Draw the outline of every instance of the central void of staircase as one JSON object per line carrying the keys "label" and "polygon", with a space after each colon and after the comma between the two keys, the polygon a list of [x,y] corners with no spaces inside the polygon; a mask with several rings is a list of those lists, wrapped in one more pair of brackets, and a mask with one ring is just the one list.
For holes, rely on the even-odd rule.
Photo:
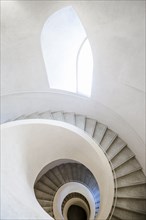
{"label": "central void of staircase", "polygon": [[[54,215],[50,209],[50,200],[47,200],[49,193],[50,198],[57,194],[58,189],[65,190],[60,188],[67,184],[74,184],[82,184],[92,194],[91,196],[96,203],[95,206],[95,219],[107,219],[112,209],[115,195],[115,182],[112,168],[106,155],[97,143],[88,135],[82,130],[70,124],[53,120],[37,119],[32,119],[30,120],[23,120],[11,122],[2,125],[2,172],[2,219],[15,219],[19,220],[26,219],[50,219],[54,218]],[[62,204],[60,208],[66,216],[70,215],[73,205],[75,209],[79,209],[76,206],[83,207],[90,220],[90,215],[93,211],[93,207],[88,199],[87,193],[82,193],[82,188],[79,193],[77,190],[72,190],[69,186],[70,192],[64,196]],[[100,207],[98,211],[96,198],[99,198],[99,192],[100,194]],[[68,172],[68,176],[64,175],[63,173]],[[68,114],[65,119],[69,120]],[[51,180],[54,181],[51,186]],[[100,132],[96,136],[100,136]],[[54,190],[52,188],[54,183]],[[48,194],[45,192],[48,190]]]}

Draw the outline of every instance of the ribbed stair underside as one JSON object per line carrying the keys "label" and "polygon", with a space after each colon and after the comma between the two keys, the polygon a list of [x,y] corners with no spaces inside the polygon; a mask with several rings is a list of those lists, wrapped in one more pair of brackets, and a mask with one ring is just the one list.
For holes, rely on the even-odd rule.
{"label": "ribbed stair underside", "polygon": [[[93,175],[84,165],[76,163],[66,163],[56,166],[48,171],[36,182],[34,187],[35,189],[35,194],[38,201],[45,211],[46,211],[53,217],[54,217],[53,208],[53,203],[54,197],[60,187],[67,183],[72,182],[77,182],[83,184],[91,192],[95,202],[95,218],[97,214],[99,209],[100,201],[100,197],[99,188],[97,183]],[[69,198],[67,196],[68,201],[71,196],[71,197],[75,194],[71,194]],[[84,203],[88,204],[88,201]],[[80,198],[82,199],[81,195]]]}
{"label": "ribbed stair underside", "polygon": [[114,171],[116,176],[115,180],[117,183],[115,197],[116,202],[114,211],[112,214],[112,220],[146,220],[146,178],[139,163],[136,158],[132,151],[131,151],[127,145],[116,133],[110,129],[105,125],[91,118],[82,115],[69,112],[64,112],[60,111],[56,112],[47,111],[40,113],[33,113],[29,115],[24,115],[14,119],[14,120],[31,119],[47,119],[63,121],[67,123],[71,124],[85,131],[103,150],[109,161],[112,165],[113,173]]}

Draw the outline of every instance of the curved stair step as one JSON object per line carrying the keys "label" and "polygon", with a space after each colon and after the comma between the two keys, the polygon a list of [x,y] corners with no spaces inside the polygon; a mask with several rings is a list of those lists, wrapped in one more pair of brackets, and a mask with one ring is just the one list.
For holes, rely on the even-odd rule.
{"label": "curved stair step", "polygon": [[75,114],[71,112],[65,112],[64,115],[64,121],[73,125],[75,125]]}
{"label": "curved stair step", "polygon": [[85,116],[77,114],[75,116],[75,123],[76,121],[75,125],[79,128],[83,130],[85,129]]}
{"label": "curved stair step", "polygon": [[[120,218],[113,214],[112,218],[110,219],[113,220],[125,220],[121,218]],[[127,220],[127,219],[126,218],[126,220]]]}
{"label": "curved stair step", "polygon": [[146,214],[145,209],[146,211],[146,204],[145,200],[139,200],[137,203],[137,200],[129,198],[130,199],[126,198],[127,199],[123,198],[118,198],[117,201],[116,206],[117,206],[128,209],[133,211],[134,210],[139,210],[139,212],[144,213]]}
{"label": "curved stair step", "polygon": [[[129,197],[137,197],[142,196],[146,197],[146,187],[143,183],[143,185],[133,185],[124,187],[118,188],[117,192],[117,196],[120,197],[125,196],[125,195]],[[140,201],[137,201],[137,206],[139,202]]]}
{"label": "curved stair step", "polygon": [[131,220],[145,220],[146,216],[145,217],[145,212],[139,211],[141,210],[136,210],[124,208],[119,206],[116,206],[115,211],[116,216],[117,216],[123,219],[128,220],[126,219]]}
{"label": "curved stair step", "polygon": [[71,168],[70,164],[65,164],[65,170],[67,174],[69,181],[69,182],[73,181],[72,170],[72,166]]}
{"label": "curved stair step", "polygon": [[60,164],[62,165],[58,166],[58,170],[59,169],[62,176],[62,178],[63,178],[65,183],[69,182],[69,179],[68,174],[65,167],[67,165],[64,164]]}
{"label": "curved stair step", "polygon": [[107,126],[101,123],[97,122],[96,125],[95,130],[93,135],[93,139],[99,144],[101,143],[102,139],[103,138],[105,133],[107,129]]}
{"label": "curved stair step", "polygon": [[87,131],[88,135],[92,137],[93,136],[96,125],[96,120],[90,118],[86,118],[85,125],[85,129],[84,129],[86,133]]}
{"label": "curved stair step", "polygon": [[130,184],[129,183],[121,186],[118,185],[118,189],[121,188],[125,188],[126,186],[126,188],[134,186],[145,185],[146,183],[146,181],[137,181],[139,182],[134,182]]}
{"label": "curved stair step", "polygon": [[134,172],[128,175],[124,175],[124,176],[117,179],[117,183],[119,187],[125,185],[125,184],[128,185],[132,184],[136,182],[139,182],[139,180],[143,182],[144,180],[145,182],[146,178],[141,169],[136,172]]}
{"label": "curved stair step", "polygon": [[111,130],[109,129],[107,129],[101,142],[102,143],[100,143],[105,152],[109,149],[110,146],[114,141],[117,137],[117,134]]}
{"label": "curved stair step", "polygon": [[58,188],[62,185],[56,176],[52,171],[53,170],[48,170],[50,171],[45,174],[51,181],[52,182],[53,182]]}
{"label": "curved stair step", "polygon": [[38,201],[42,207],[46,207],[53,206],[53,201],[46,200],[40,199],[38,199]]}
{"label": "curved stair step", "polygon": [[137,200],[146,200],[146,197],[142,196],[136,196],[138,197],[134,196],[136,197],[132,196],[134,197],[130,196],[117,196],[117,199],[129,199],[134,200],[132,199]]}
{"label": "curved stair step", "polygon": [[124,160],[126,161],[122,161],[120,165],[120,162],[117,167],[114,167],[117,178],[121,175],[128,174],[126,173],[133,172],[134,168],[136,170],[141,168],[140,164],[138,163],[135,157],[135,155],[133,155],[131,156],[127,159]]}
{"label": "curved stair step", "polygon": [[143,169],[140,167],[136,168],[134,168],[129,171],[126,170],[126,171],[122,173],[121,172],[117,173],[119,172],[116,172],[116,177],[117,179],[122,178],[137,172],[141,171]]}
{"label": "curved stair step", "polygon": [[43,208],[47,213],[53,217],[54,217],[53,212],[53,208],[51,207],[43,207]]}
{"label": "curved stair step", "polygon": [[[120,163],[113,166],[115,170],[116,169],[117,169],[121,167],[121,165],[123,170],[123,165],[126,163],[128,163],[134,160],[137,161],[135,158],[135,155],[133,155],[129,156],[128,158],[126,158],[119,162]],[[126,164],[126,166],[127,166],[127,165]],[[138,167],[139,167],[139,166],[138,165]]]}
{"label": "curved stair step", "polygon": [[59,169],[59,166],[55,166],[57,167],[53,168],[53,171],[55,175],[59,181],[61,185],[65,184],[65,181]]}
{"label": "curved stair step", "polygon": [[39,113],[37,112],[33,112],[35,113],[32,113],[26,116],[26,119],[38,119],[39,117]]}
{"label": "curved stair step", "polygon": [[22,115],[17,117],[13,120],[21,120],[26,119],[26,115]]}
{"label": "curved stair step", "polygon": [[39,117],[42,119],[53,119],[51,112],[52,111],[44,111],[46,112],[39,113]]}
{"label": "curved stair step", "polygon": [[127,145],[126,144],[121,138],[117,136],[116,138],[112,143],[109,148],[108,148],[106,153],[107,153],[109,159],[113,161],[112,162],[113,164],[116,160],[115,156],[116,158]]}
{"label": "curved stair step", "polygon": [[91,173],[88,171],[87,170],[84,181],[86,184],[87,185],[89,185],[90,182],[92,177]]}
{"label": "curved stair step", "polygon": [[45,184],[52,189],[52,190],[57,191],[58,187],[59,186],[57,186],[45,175],[44,175],[40,178],[39,182],[40,181]]}
{"label": "curved stair step", "polygon": [[53,201],[54,196],[53,196],[50,194],[44,192],[37,189],[35,189],[35,194],[37,198],[37,199],[46,200]]}
{"label": "curved stair step", "polygon": [[53,119],[56,120],[60,121],[64,121],[64,116],[63,112],[59,111],[55,112],[51,112],[52,116]]}
{"label": "curved stair step", "polygon": [[77,174],[77,165],[75,163],[74,166],[72,168],[72,173],[73,179],[74,181],[78,181]]}
{"label": "curved stair step", "polygon": [[51,195],[55,195],[55,191],[53,190],[43,183],[39,181],[35,184],[35,189],[37,189],[46,193],[47,193]]}

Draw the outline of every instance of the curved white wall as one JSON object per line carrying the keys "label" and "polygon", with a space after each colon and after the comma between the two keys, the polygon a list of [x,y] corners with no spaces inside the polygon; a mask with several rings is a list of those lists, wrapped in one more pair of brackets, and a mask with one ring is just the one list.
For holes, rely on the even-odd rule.
{"label": "curved white wall", "polygon": [[63,93],[58,93],[51,91],[53,92],[36,92],[32,93],[32,92],[16,94],[15,93],[11,95],[1,97],[2,105],[2,111],[1,123],[8,120],[12,120],[21,115],[26,115],[30,113],[38,111],[38,112],[42,112],[46,110],[59,111],[73,112],[81,114],[93,118],[102,123],[103,123],[118,134],[128,145],[133,152],[134,152],[144,171],[146,174],[145,159],[145,154],[146,150],[144,141],[142,139],[137,133],[121,116],[111,109],[106,107],[101,103],[91,99],[71,94]]}
{"label": "curved white wall", "polygon": [[[63,215],[64,217],[64,219],[67,220],[67,211],[71,204],[74,204],[74,202],[82,201],[81,204],[83,202],[85,209],[87,212],[88,219],[93,220],[95,215],[95,202],[93,196],[90,191],[89,191],[87,187],[86,187],[82,184],[74,182],[70,182],[70,183],[65,184],[61,187],[60,188],[56,194],[54,200],[53,205],[53,209],[55,214],[55,218],[58,219],[63,219]],[[90,209],[90,211],[86,203],[81,199],[77,198],[73,198],[69,200],[67,200],[69,201],[65,204],[64,209],[62,214],[61,206],[63,202],[63,201],[67,195],[75,192],[79,193],[82,195],[87,199]]]}
{"label": "curved white wall", "polygon": [[33,188],[36,177],[43,167],[55,160],[68,158],[69,159],[79,161],[84,164],[87,168],[91,170],[97,181],[100,189],[100,194],[101,198],[100,209],[97,219],[106,219],[111,209],[114,193],[114,185],[112,171],[104,154],[100,148],[96,145],[94,141],[81,131],[73,126],[61,122],[42,120],[27,120],[23,121],[12,122],[2,125],[2,202],[2,218],[5,219],[48,219],[48,215],[42,209],[39,205],[34,195]]}
{"label": "curved white wall", "polygon": [[[1,88],[3,96],[1,99],[3,109],[2,114],[3,119],[12,119],[8,116],[14,116],[18,113],[28,113],[28,110],[39,111],[41,104],[43,110],[47,109],[50,104],[52,110],[58,109],[63,110],[80,112],[95,118],[109,126],[123,138],[136,155],[143,168],[146,170],[145,165],[145,73],[145,1],[132,1],[130,0],[122,1],[25,1],[1,1],[1,35],[2,33],[1,42],[1,82]],[[92,47],[94,64],[93,79],[93,86],[91,99],[81,101],[80,97],[76,100],[70,96],[54,95],[50,89],[41,50],[40,37],[43,26],[48,17],[58,10],[66,6],[72,5],[80,18]],[[39,93],[51,93],[48,95]],[[14,92],[18,95],[13,96]],[[64,101],[62,105],[62,98]],[[58,108],[62,106],[65,108]]]}

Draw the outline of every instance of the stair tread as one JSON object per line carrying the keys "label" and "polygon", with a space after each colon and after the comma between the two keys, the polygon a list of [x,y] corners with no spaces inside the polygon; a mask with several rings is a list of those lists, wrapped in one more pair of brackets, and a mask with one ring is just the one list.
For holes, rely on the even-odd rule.
{"label": "stair tread", "polygon": [[104,135],[107,129],[107,126],[101,123],[97,122],[96,125],[95,130],[93,136],[93,138],[99,145],[100,143],[101,142]]}
{"label": "stair tread", "polygon": [[54,120],[64,121],[64,117],[63,112],[59,111],[55,111],[57,112],[51,112],[52,116]]}
{"label": "stair tread", "polygon": [[146,181],[137,181],[137,182],[129,184],[126,184],[122,186],[117,186],[117,188],[122,188],[129,187],[133,186],[142,185],[146,184]]}
{"label": "stair tread", "polygon": [[120,178],[124,177],[138,171],[142,170],[142,168],[140,167],[138,168],[136,168],[130,171],[123,174],[117,176],[116,174],[116,177],[117,179]]}
{"label": "stair tread", "polygon": [[21,120],[26,118],[26,115],[22,115],[17,117],[13,120]]}
{"label": "stair tread", "polygon": [[44,111],[46,112],[39,113],[40,118],[43,119],[53,119],[51,112],[52,111]]}
{"label": "stair tread", "polygon": [[114,207],[121,209],[131,212],[137,213],[140,214],[146,215],[146,212],[142,210],[131,209],[120,206],[115,205],[117,206]]}
{"label": "stair tread", "polygon": [[75,125],[75,113],[71,112],[64,112],[64,121],[73,125]]}
{"label": "stair tread", "polygon": [[[47,193],[49,193],[53,195],[54,195],[56,191],[51,188],[43,182],[41,180],[37,182],[35,186],[36,189],[39,189]],[[44,189],[41,188],[45,187],[44,188]]]}
{"label": "stair tread", "polygon": [[38,201],[51,203],[53,204],[53,201],[52,200],[42,199],[38,199]]}
{"label": "stair tread", "polygon": [[[117,216],[113,214],[112,217],[115,217],[117,220],[124,220],[122,219]],[[112,219],[113,219],[114,218],[112,218]]]}
{"label": "stair tread", "polygon": [[39,118],[39,113],[37,112],[33,112],[35,113],[28,114],[26,117],[26,119],[32,119]]}
{"label": "stair tread", "polygon": [[55,191],[59,188],[46,176],[48,175],[44,175],[40,178],[39,182],[40,181],[51,188],[51,189]]}
{"label": "stair tread", "polygon": [[124,142],[120,149],[116,152],[115,151],[115,155],[114,153],[111,157],[108,158],[112,161],[124,148],[128,145],[125,143]]}
{"label": "stair tread", "polygon": [[107,128],[107,129],[104,135],[100,144],[101,144],[102,148],[106,151],[108,150],[111,145],[117,137],[117,134],[110,129]]}
{"label": "stair tread", "polygon": [[55,195],[48,192],[45,191],[45,190],[38,188],[35,186],[35,191],[38,191],[42,193],[43,194],[45,194],[52,197],[53,196]]}
{"label": "stair tread", "polygon": [[135,200],[133,199],[138,200],[146,200],[146,197],[144,196],[117,196],[117,199],[130,199]]}
{"label": "stair tread", "polygon": [[129,161],[130,160],[136,157],[135,156],[134,154],[132,155],[128,158],[123,161],[115,166],[112,167],[115,169],[117,169],[118,168]]}
{"label": "stair tread", "polygon": [[86,118],[85,123],[85,129],[84,129],[88,134],[89,135],[92,137],[93,136],[96,124],[96,120],[90,118]]}
{"label": "stair tread", "polygon": [[77,114],[75,116],[75,122],[77,123],[75,123],[77,127],[83,130],[85,129],[85,116]]}

